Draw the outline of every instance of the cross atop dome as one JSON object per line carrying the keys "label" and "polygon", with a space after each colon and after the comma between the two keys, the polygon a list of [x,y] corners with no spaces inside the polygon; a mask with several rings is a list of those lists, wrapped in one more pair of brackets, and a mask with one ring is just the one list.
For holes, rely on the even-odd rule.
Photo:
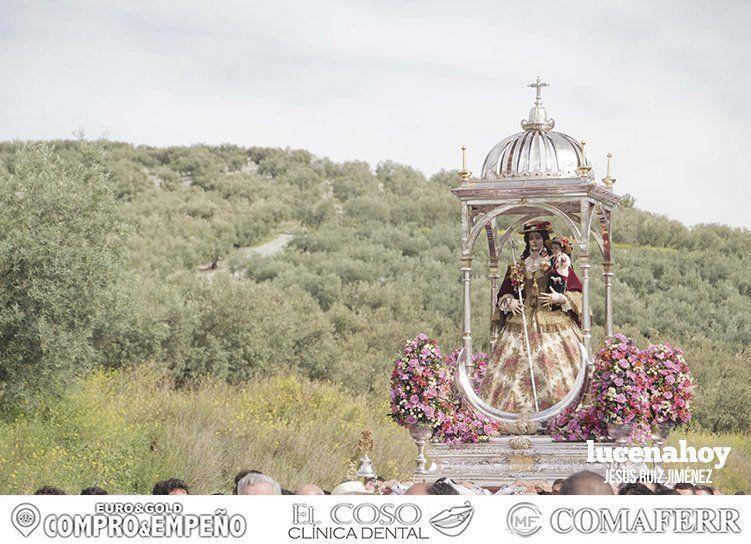
{"label": "cross atop dome", "polygon": [[555,125],[555,121],[548,118],[546,110],[542,104],[541,89],[550,85],[544,81],[538,76],[535,82],[529,84],[528,87],[536,88],[536,98],[534,107],[530,111],[528,119],[522,120],[521,125],[524,131],[534,130],[541,131],[546,133],[553,129]]}
{"label": "cross atop dome", "polygon": [[541,81],[541,77],[537,76],[536,82],[530,83],[527,87],[536,88],[536,97],[535,106],[540,107],[542,104],[541,92],[541,88],[549,86],[549,84]]}

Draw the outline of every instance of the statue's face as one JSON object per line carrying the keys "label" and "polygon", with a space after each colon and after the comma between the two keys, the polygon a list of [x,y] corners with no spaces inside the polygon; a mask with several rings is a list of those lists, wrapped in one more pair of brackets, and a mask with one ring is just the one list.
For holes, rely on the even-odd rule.
{"label": "statue's face", "polygon": [[528,239],[531,252],[536,254],[540,252],[543,246],[543,238],[541,233],[537,232],[533,232],[528,234]]}

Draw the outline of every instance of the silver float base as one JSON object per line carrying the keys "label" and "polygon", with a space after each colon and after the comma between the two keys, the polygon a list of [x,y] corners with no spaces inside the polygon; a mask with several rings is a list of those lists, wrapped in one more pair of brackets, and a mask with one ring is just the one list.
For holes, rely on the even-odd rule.
{"label": "silver float base", "polygon": [[470,481],[486,487],[493,487],[519,480],[551,482],[559,478],[565,478],[579,471],[587,470],[605,475],[607,464],[587,463],[587,446],[585,442],[554,442],[549,436],[539,435],[528,436],[527,435],[498,437],[483,443],[450,445],[432,442],[427,444],[425,451],[430,469],[427,473],[413,473],[413,481],[432,481],[438,478],[447,477],[455,481]]}

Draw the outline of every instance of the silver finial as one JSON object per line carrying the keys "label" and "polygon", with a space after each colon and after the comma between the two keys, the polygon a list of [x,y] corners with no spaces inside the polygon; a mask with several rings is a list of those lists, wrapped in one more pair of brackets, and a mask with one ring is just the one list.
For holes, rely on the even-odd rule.
{"label": "silver finial", "polygon": [[529,84],[528,87],[536,88],[536,94],[535,105],[530,111],[528,119],[522,120],[521,125],[524,131],[537,130],[544,132],[548,132],[553,129],[555,125],[555,120],[547,118],[547,113],[545,109],[542,105],[541,88],[550,86],[538,76],[535,82]]}

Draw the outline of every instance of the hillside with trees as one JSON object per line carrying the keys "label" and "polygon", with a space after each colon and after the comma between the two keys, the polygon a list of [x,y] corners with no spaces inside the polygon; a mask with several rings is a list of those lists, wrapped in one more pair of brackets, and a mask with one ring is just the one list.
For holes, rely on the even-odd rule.
{"label": "hillside with trees", "polygon": [[[39,399],[61,395],[96,372],[155,372],[176,392],[191,390],[207,380],[233,387],[294,376],[308,383],[334,387],[378,403],[388,396],[388,376],[394,355],[408,338],[421,331],[438,338],[445,352],[460,345],[461,286],[459,280],[459,203],[449,189],[457,184],[456,172],[440,172],[429,178],[411,167],[394,163],[334,162],[302,150],[239,147],[230,145],[156,148],[109,142],[0,143],[0,297],[4,311],[0,317],[0,401],[7,426],[38,413]],[[698,431],[748,433],[751,422],[751,371],[746,361],[751,341],[751,231],[718,225],[686,226],[665,216],[638,210],[629,196],[613,215],[616,268],[614,314],[616,330],[635,338],[640,345],[667,341],[683,347],[697,382],[694,429]],[[475,261],[473,292],[478,346],[487,346],[488,300],[487,272],[481,254]],[[602,288],[596,255],[592,273],[595,346],[602,340]],[[261,255],[252,249],[287,233],[292,237],[281,251]],[[627,181],[620,181],[617,190],[628,190]]]}

